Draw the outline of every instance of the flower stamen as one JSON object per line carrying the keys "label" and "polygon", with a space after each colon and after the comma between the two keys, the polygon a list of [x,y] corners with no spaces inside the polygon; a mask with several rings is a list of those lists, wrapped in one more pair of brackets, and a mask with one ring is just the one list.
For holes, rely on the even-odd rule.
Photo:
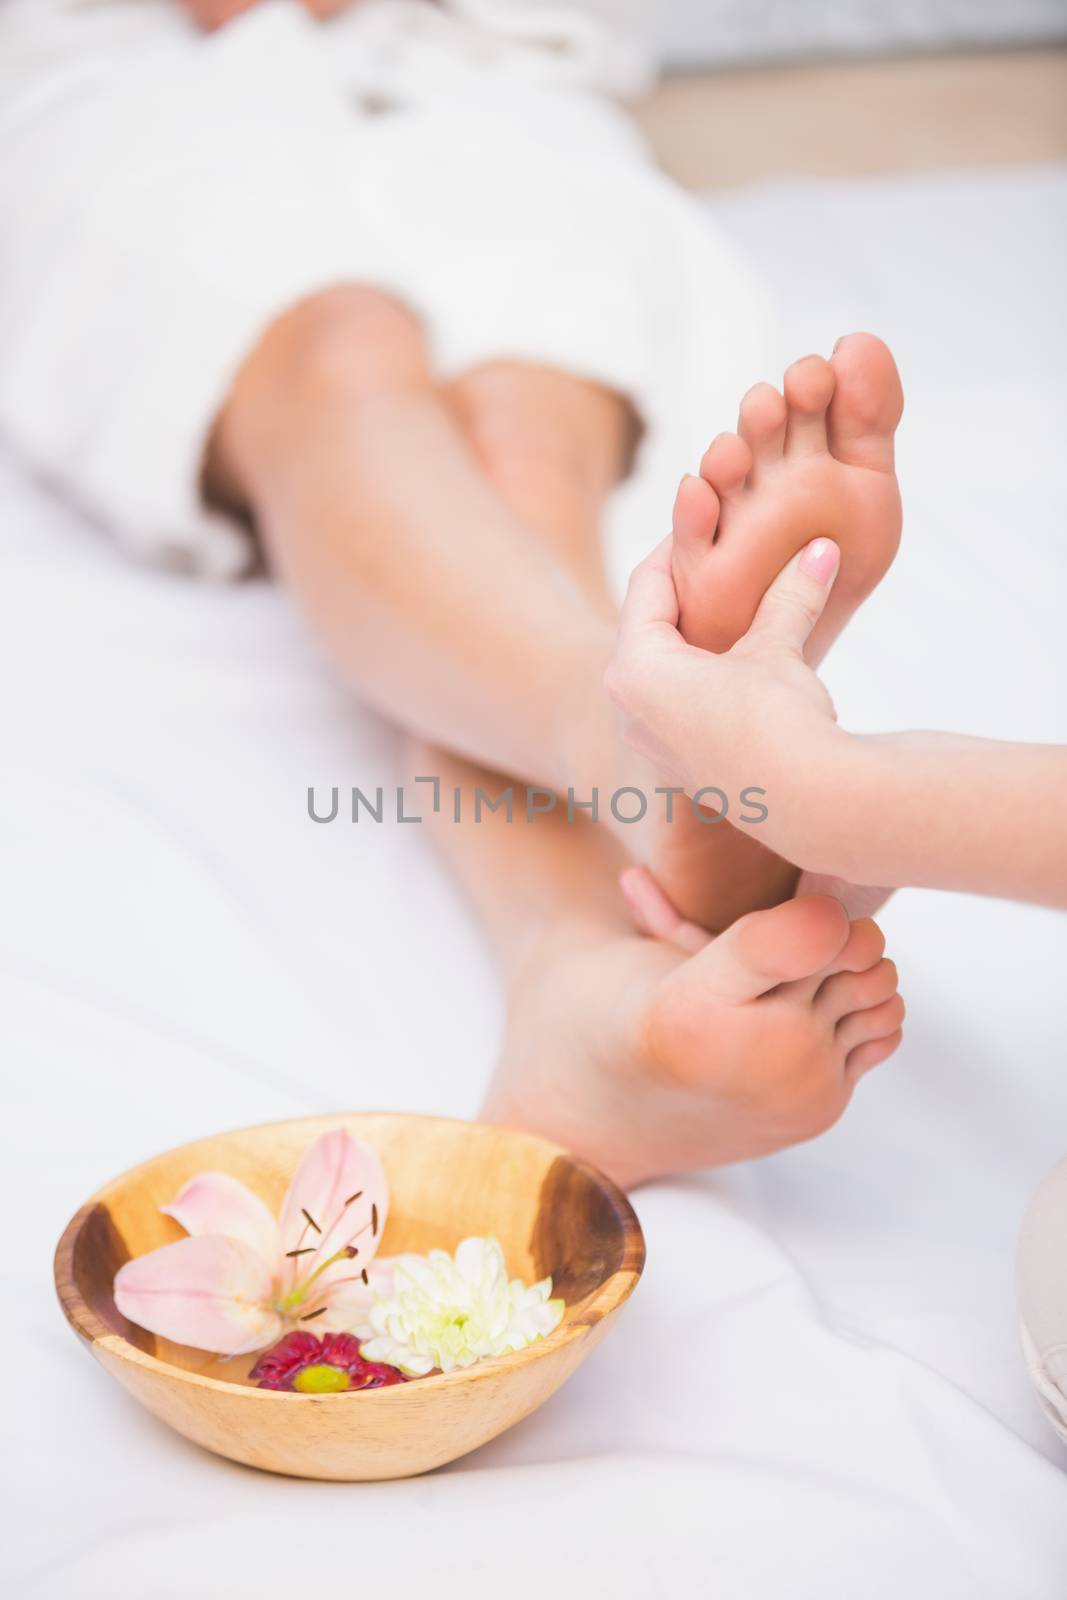
{"label": "flower stamen", "polygon": [[[387,1179],[376,1151],[338,1128],[316,1138],[304,1153],[289,1184],[276,1217],[256,1192],[226,1172],[195,1173],[163,1211],[181,1225],[187,1236],[123,1264],[114,1277],[115,1304],[129,1319],[166,1338],[224,1356],[276,1339],[281,1328],[317,1318],[333,1305],[333,1279],[350,1276],[374,1257],[377,1241],[355,1242],[372,1225],[371,1208],[375,1202],[375,1232],[385,1225],[388,1203]],[[301,1339],[315,1343],[315,1335],[301,1330]]]}
{"label": "flower stamen", "polygon": [[[341,1259],[354,1259],[360,1252],[351,1241],[370,1228],[374,1238],[377,1234],[379,1216],[377,1203],[372,1203],[370,1220],[355,1231],[349,1240],[328,1258],[322,1261],[302,1280],[298,1279],[275,1307],[284,1314],[291,1315],[301,1306],[316,1300],[320,1293],[330,1293],[336,1284],[354,1282],[354,1278],[334,1280],[312,1292],[317,1281],[325,1271]],[[308,1255],[317,1255],[324,1239],[329,1237],[340,1225],[348,1208],[361,1198],[365,1191],[361,1189],[348,1196],[337,1215],[324,1231],[305,1207],[300,1208],[305,1221],[295,1248],[285,1252],[285,1259],[292,1260]],[[310,1225],[320,1236],[319,1244],[304,1246],[303,1241]],[[308,1319],[300,1316],[299,1321]],[[364,1277],[365,1284],[370,1282]]]}

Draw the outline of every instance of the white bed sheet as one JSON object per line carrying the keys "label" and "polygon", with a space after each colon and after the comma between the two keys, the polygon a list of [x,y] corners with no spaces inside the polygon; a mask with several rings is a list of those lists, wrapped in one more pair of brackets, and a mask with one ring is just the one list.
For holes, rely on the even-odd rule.
{"label": "white bed sheet", "polygon": [[[152,1151],[228,1125],[353,1105],[471,1114],[491,1060],[499,1009],[485,953],[416,828],[314,827],[304,813],[306,784],[391,782],[392,736],[334,686],[283,598],[263,583],[220,591],[125,567],[107,544],[4,463],[0,472],[0,1002],[4,1151],[2,1572],[28,1597],[270,1596],[333,1591],[451,1596],[577,1592],[734,1598],[1062,1596],[1067,1568],[1067,1456],[1039,1417],[1017,1349],[1012,1283],[1013,1238],[1029,1191],[1067,1145],[1063,1004],[1067,919],[1049,912],[933,894],[903,893],[883,917],[911,1008],[901,1054],[864,1084],[843,1124],[818,1143],[745,1169],[653,1185],[636,1197],[650,1253],[642,1288],[603,1350],[527,1424],[431,1479],[375,1487],[277,1480],[209,1457],[150,1419],[77,1348],[51,1297],[50,1250],[67,1217],[94,1186]],[[716,213],[753,255],[782,303],[782,359],[867,325],[895,344],[910,398],[900,446],[908,525],[902,558],[828,669],[845,720],[861,726],[940,725],[1015,737],[1067,739],[1063,610],[1067,475],[1061,441],[1067,346],[1061,291],[1067,172],[1045,169],[877,182],[770,186],[716,201]],[[629,495],[617,564],[662,531],[663,506]]]}

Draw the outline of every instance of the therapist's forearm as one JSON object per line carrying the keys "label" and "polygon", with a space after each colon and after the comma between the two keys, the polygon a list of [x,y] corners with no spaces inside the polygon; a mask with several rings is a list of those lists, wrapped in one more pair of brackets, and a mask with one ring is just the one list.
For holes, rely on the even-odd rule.
{"label": "therapist's forearm", "polygon": [[802,867],[862,883],[952,889],[1067,907],[1067,747],[1000,743],[954,735],[915,733],[875,736],[837,735],[817,762],[799,760],[768,787],[769,816],[759,829],[760,840]]}

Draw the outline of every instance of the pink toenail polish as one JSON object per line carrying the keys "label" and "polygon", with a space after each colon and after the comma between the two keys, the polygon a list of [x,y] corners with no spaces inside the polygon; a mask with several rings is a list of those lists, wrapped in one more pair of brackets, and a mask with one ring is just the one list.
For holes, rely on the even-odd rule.
{"label": "pink toenail polish", "polygon": [[804,551],[799,562],[799,571],[823,584],[829,583],[837,568],[839,557],[838,547],[830,539],[820,538],[811,542]]}

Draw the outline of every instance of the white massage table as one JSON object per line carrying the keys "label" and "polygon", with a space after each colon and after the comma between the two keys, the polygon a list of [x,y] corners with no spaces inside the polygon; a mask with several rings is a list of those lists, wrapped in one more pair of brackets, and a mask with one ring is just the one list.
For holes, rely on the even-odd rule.
{"label": "white massage table", "polygon": [[[53,1301],[50,1251],[67,1217],[101,1181],[156,1150],[227,1126],[335,1108],[383,1107],[472,1115],[492,1056],[500,1009],[486,955],[417,828],[310,824],[306,785],[391,783],[392,735],[335,687],[283,596],[263,582],[219,590],[124,565],[104,539],[5,462],[0,465],[0,1053],[3,1064],[0,1573],[12,1595],[58,1600],[374,1596],[708,1595],[720,1600],[1058,1600],[1067,1590],[1067,1454],[1044,1424],[1018,1353],[1012,1280],[1015,1233],[1029,1192],[1067,1145],[1067,917],[944,894],[902,893],[883,915],[910,1007],[905,1047],[862,1086],[846,1119],[822,1141],[746,1168],[656,1184],[635,1197],[649,1245],[646,1278],[613,1335],[570,1385],[523,1426],[434,1477],[388,1485],[328,1485],[272,1478],[205,1455],[141,1411],[78,1347]],[[1067,740],[1067,468],[1063,448],[1067,338],[1062,299],[1067,173],[1053,169],[763,187],[713,202],[780,298],[782,361],[866,325],[894,344],[910,398],[901,440],[907,536],[899,562],[827,669],[844,721],[857,727],[941,726],[1026,739]],[[639,525],[632,496],[615,555],[619,568],[662,532],[665,506]]]}

